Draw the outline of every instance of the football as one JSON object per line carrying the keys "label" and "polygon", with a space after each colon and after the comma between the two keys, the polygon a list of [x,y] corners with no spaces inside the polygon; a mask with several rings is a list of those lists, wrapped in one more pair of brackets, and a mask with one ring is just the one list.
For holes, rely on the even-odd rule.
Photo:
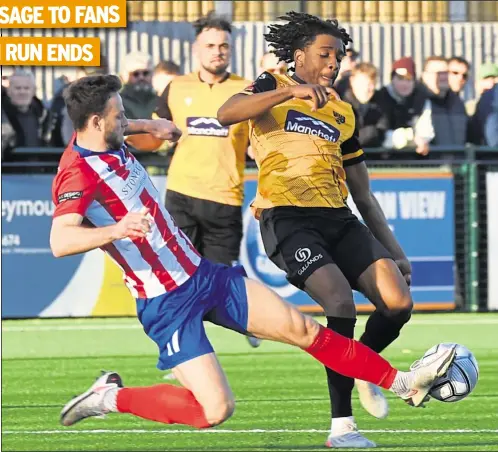
{"label": "football", "polygon": [[475,389],[479,375],[479,370],[477,361],[471,351],[464,346],[459,344],[449,343],[441,343],[433,347],[426,352],[422,360],[431,356],[439,350],[452,347],[456,344],[456,356],[446,375],[436,380],[430,392],[430,396],[435,399],[444,402],[457,402],[467,397]]}
{"label": "football", "polygon": [[161,147],[164,141],[157,138],[150,134],[145,133],[143,134],[137,134],[128,136],[124,139],[128,145],[132,146],[139,151],[150,152],[155,151]]}

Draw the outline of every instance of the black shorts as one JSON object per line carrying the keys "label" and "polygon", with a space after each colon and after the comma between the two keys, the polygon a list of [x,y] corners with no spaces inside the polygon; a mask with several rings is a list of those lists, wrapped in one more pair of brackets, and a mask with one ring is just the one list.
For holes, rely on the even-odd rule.
{"label": "black shorts", "polygon": [[238,206],[233,206],[192,197],[169,190],[166,193],[166,200],[165,205],[178,227],[187,235],[201,255],[213,262],[231,265],[239,259],[240,247],[242,236],[242,208]]}
{"label": "black shorts", "polygon": [[298,288],[303,289],[305,281],[314,271],[329,263],[335,263],[345,276],[353,289],[357,289],[357,279],[371,264],[380,259],[387,258],[392,259],[391,255],[384,247],[347,207],[339,208],[312,208],[285,206],[263,210],[260,220],[260,226],[261,234],[267,255],[275,265],[287,273],[287,280]]}

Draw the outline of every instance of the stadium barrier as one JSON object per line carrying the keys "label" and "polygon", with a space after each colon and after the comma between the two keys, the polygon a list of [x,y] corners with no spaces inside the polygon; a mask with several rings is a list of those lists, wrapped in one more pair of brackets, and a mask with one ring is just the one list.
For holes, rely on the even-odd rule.
{"label": "stadium barrier", "polygon": [[[464,149],[433,149],[430,159],[413,159],[413,153],[401,151],[390,153],[384,149],[368,150],[372,189],[384,211],[390,225],[411,261],[413,268],[412,293],[417,311],[477,310],[498,309],[498,282],[489,276],[498,263],[498,204],[485,201],[498,191],[498,150],[471,147]],[[51,186],[61,149],[18,149],[13,154],[16,160],[3,165],[2,227],[3,287],[2,318],[116,316],[135,316],[135,303],[123,283],[121,272],[110,259],[98,250],[79,256],[55,259],[49,249],[49,234],[53,204],[51,198]],[[308,312],[321,312],[320,308],[305,294],[288,284],[283,273],[275,267],[265,255],[257,224],[248,207],[256,192],[257,174],[256,169],[247,168],[245,181],[244,232],[240,258],[249,275],[262,281],[288,300]],[[142,153],[137,156],[154,173],[153,180],[158,190],[165,195],[167,160],[163,155]],[[361,294],[355,292],[355,301],[359,312],[371,310],[371,306]],[[350,200],[351,209],[358,214],[356,207]],[[35,154],[38,161],[30,160]]]}

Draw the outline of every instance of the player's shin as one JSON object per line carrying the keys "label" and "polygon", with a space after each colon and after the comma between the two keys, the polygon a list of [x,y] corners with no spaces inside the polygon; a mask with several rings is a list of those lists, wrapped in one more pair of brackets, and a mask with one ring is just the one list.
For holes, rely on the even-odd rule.
{"label": "player's shin", "polygon": [[399,336],[402,328],[409,320],[411,316],[411,309],[407,309],[389,315],[389,313],[384,313],[378,310],[372,313],[367,322],[364,333],[360,339],[361,342],[373,350],[379,353],[383,351],[388,346]]}
{"label": "player's shin", "polygon": [[318,332],[312,344],[304,350],[320,362],[329,368],[343,375],[373,383],[386,389],[390,389],[396,377],[398,371],[389,364],[390,363],[366,346],[352,339],[347,338],[329,329],[319,326]]}
{"label": "player's shin", "polygon": [[142,418],[168,424],[180,424],[192,426],[198,428],[208,428],[213,425],[207,420],[203,408],[191,392],[186,389],[166,384],[161,384],[149,387],[142,387],[126,388],[120,389],[117,393],[116,406],[118,412],[125,413],[129,413]]}
{"label": "player's shin", "polygon": [[[354,380],[344,376],[326,367],[327,379],[331,404],[332,414],[332,418],[336,419],[335,424],[339,422],[337,419],[341,420],[353,416],[351,399],[354,385]],[[353,338],[356,319],[339,317],[327,316],[327,327],[332,330],[348,338]],[[334,419],[331,424],[334,425]]]}

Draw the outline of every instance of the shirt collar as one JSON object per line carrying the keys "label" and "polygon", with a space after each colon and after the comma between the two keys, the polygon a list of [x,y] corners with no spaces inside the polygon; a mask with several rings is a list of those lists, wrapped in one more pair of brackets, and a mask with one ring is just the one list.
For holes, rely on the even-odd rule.
{"label": "shirt collar", "polygon": [[305,84],[308,82],[306,82],[300,78],[294,73],[291,77],[293,80],[300,84]]}
{"label": "shirt collar", "polygon": [[89,150],[80,146],[76,142],[76,133],[73,139],[72,148],[77,152],[83,157],[97,156],[105,154],[109,154],[118,156],[124,163],[126,160],[127,152],[127,148],[124,144],[120,149],[116,150],[109,150],[101,152],[97,152]]}
{"label": "shirt collar", "polygon": [[[224,76],[221,80],[214,84],[220,84],[226,81],[230,76],[231,75],[230,72],[226,72]],[[203,83],[207,83],[201,77],[200,72],[197,72],[198,79]]]}

